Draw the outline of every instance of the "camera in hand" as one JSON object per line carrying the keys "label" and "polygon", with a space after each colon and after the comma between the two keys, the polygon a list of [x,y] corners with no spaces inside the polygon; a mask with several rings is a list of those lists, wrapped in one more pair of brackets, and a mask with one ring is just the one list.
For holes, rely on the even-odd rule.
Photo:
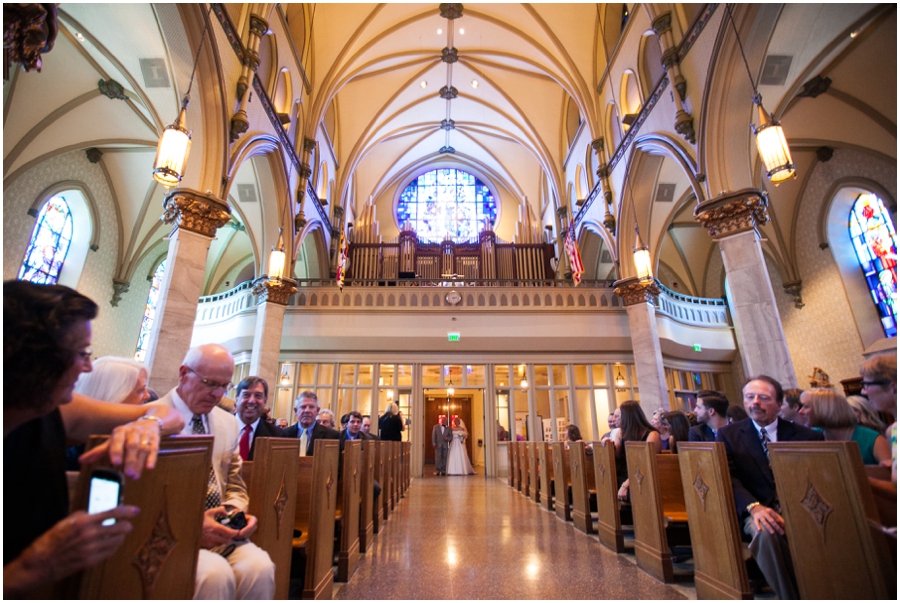
{"label": "camera in hand", "polygon": [[231,529],[240,530],[247,526],[248,522],[243,511],[235,511],[226,515],[218,516],[216,519],[219,523]]}

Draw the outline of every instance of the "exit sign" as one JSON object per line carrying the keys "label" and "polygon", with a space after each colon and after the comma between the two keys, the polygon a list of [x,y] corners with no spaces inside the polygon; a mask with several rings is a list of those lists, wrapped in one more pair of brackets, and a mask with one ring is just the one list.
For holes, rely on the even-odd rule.
{"label": "exit sign", "polygon": [[456,332],[457,333],[449,333],[449,331],[447,335],[448,337],[448,341],[451,342],[456,342],[460,341],[460,333]]}

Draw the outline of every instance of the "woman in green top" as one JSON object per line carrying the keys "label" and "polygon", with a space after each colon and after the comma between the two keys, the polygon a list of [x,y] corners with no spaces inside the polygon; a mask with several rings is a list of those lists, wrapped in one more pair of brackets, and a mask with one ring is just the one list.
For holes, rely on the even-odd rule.
{"label": "woman in green top", "polygon": [[857,425],[857,420],[852,408],[843,395],[831,389],[817,388],[805,391],[800,398],[804,408],[800,412],[808,415],[808,426],[821,430],[824,434],[826,441],[855,441],[859,446],[864,464],[869,465],[885,464],[890,467],[891,459],[891,449],[884,436],[871,429]]}

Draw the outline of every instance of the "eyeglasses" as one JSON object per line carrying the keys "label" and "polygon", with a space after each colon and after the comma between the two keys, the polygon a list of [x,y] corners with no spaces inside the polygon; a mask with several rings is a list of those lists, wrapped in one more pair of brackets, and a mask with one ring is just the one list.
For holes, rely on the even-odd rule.
{"label": "eyeglasses", "polygon": [[863,388],[867,388],[871,386],[877,385],[882,386],[891,383],[890,381],[886,380],[881,380],[869,381],[863,380],[861,383]]}
{"label": "eyeglasses", "polygon": [[186,369],[195,374],[203,384],[210,389],[213,390],[221,388],[227,391],[233,387],[233,383],[229,382],[223,383],[218,382],[204,378],[191,367],[187,366]]}

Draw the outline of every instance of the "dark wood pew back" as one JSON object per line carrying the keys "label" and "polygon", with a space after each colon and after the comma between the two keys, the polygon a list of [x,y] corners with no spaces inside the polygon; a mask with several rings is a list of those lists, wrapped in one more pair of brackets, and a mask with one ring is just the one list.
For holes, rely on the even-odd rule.
{"label": "dark wood pew back", "polygon": [[338,550],[338,559],[337,582],[347,582],[357,569],[359,562],[359,514],[361,495],[361,464],[362,444],[361,440],[352,441],[348,439],[345,443],[341,456],[342,467],[340,485],[340,536]]}
{"label": "dark wood pew back", "polygon": [[537,442],[536,445],[539,461],[540,479],[540,486],[539,493],[541,506],[551,512],[554,508],[553,462],[552,450],[549,443],[543,442]]}
{"label": "dark wood pew back", "polygon": [[361,469],[361,483],[360,488],[361,494],[359,520],[359,549],[361,553],[366,553],[374,538],[374,508],[375,444],[374,440],[364,440],[362,444]]}
{"label": "dark wood pew back", "polygon": [[591,498],[596,496],[594,480],[594,473],[593,460],[588,454],[584,442],[573,442],[569,444],[570,472],[572,487],[572,520],[576,528],[587,534],[593,534],[594,530],[591,509]]}
{"label": "dark wood pew back", "polygon": [[561,519],[565,521],[571,521],[570,493],[571,478],[570,475],[570,466],[569,451],[565,449],[564,443],[560,442],[555,442],[550,445],[552,449],[553,465],[553,476],[555,496],[554,505],[556,515]]}
{"label": "dark wood pew back", "polygon": [[531,499],[536,503],[540,503],[540,491],[541,487],[540,476],[540,457],[538,449],[539,443],[535,442],[528,443],[527,452],[529,467],[529,479]]}

